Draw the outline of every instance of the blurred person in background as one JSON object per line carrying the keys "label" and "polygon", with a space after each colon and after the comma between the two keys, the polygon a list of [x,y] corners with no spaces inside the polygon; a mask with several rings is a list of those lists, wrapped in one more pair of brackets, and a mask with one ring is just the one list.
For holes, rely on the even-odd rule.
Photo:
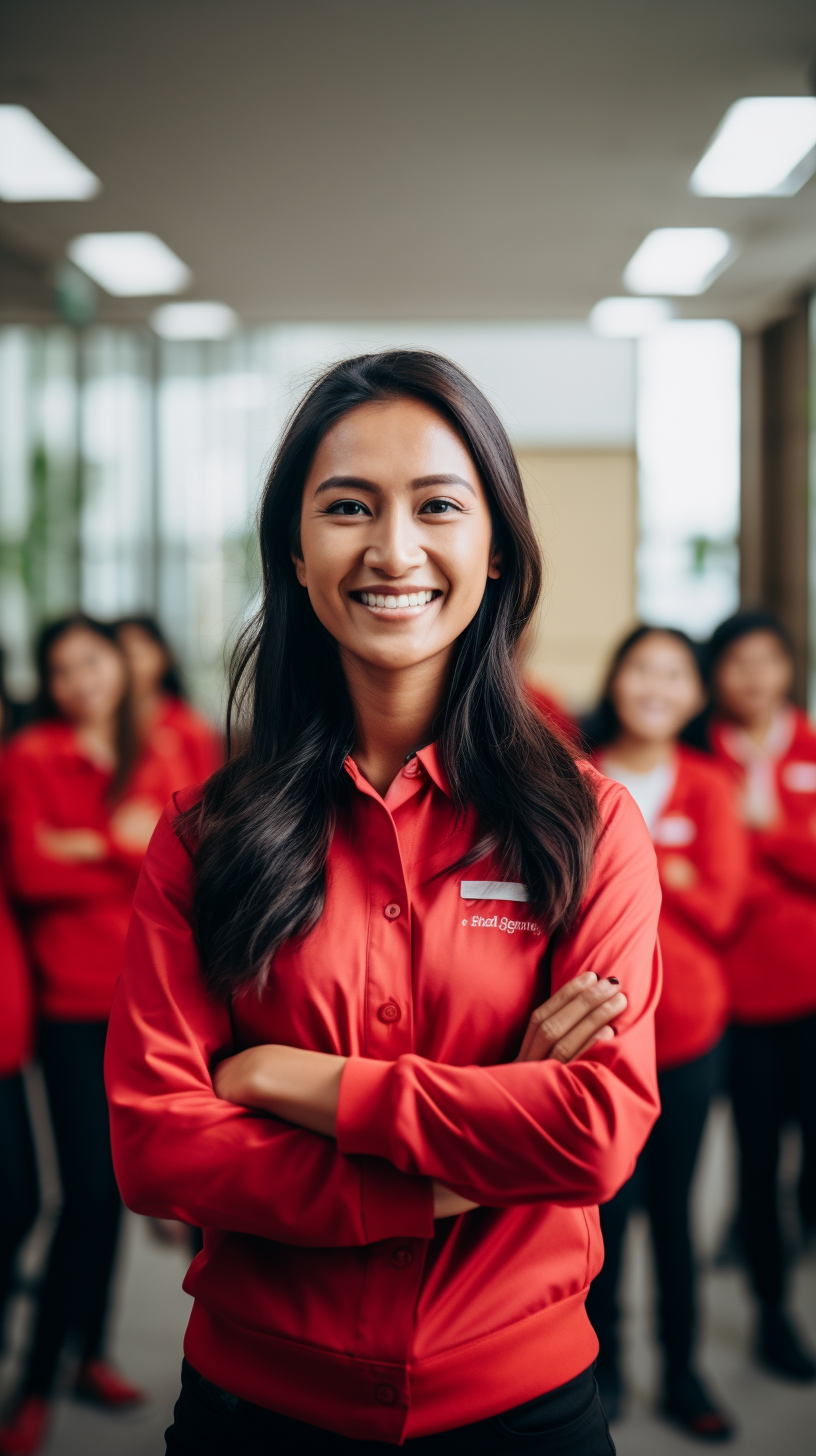
{"label": "blurred person in background", "polygon": [[816,1379],[816,1360],[804,1344],[787,1307],[787,1262],[781,1230],[777,1176],[782,1125],[791,1111],[801,1125],[805,1170],[816,1168],[816,733],[805,715],[790,701],[795,666],[790,641],[779,620],[766,611],[747,611],[728,619],[713,633],[708,652],[712,707],[706,726],[709,746],[737,783],[742,816],[750,835],[752,860],[749,890],[739,928],[726,954],[734,1021],[731,1034],[731,1088],[740,1152],[740,1229],[745,1256],[760,1309],[757,1349],[761,1361],[774,1372],[803,1382]]}
{"label": "blurred person in background", "polygon": [[76,1395],[109,1408],[132,1406],[144,1399],[140,1391],[110,1366],[103,1353],[109,1294],[122,1206],[113,1170],[103,1075],[103,1056],[109,1010],[121,964],[133,893],[144,853],[160,813],[178,782],[179,763],[153,752],[149,740],[140,745],[129,689],[128,664],[113,627],[79,614],[48,626],[41,635],[37,656],[41,687],[35,724],[19,732],[7,748],[0,769],[0,823],[6,883],[22,914],[26,945],[37,988],[40,1018],[38,1048],[44,1073],[62,1183],[63,1204],[40,1293],[38,1315],[20,1401],[0,1434],[0,1453],[36,1452],[44,1439],[59,1360],[69,1334],[78,1342],[79,1364],[74,1386]]}
{"label": "blurred person in background", "polygon": [[117,637],[128,659],[135,718],[140,736],[152,740],[156,750],[164,750],[186,764],[184,779],[174,786],[178,789],[203,782],[223,761],[222,744],[206,719],[192,708],[187,700],[180,669],[168,641],[156,620],[149,614],[121,618],[116,625]]}
{"label": "blurred person in background", "polygon": [[591,1369],[598,1344],[583,1311],[587,1278],[602,1258],[595,1205],[626,1179],[656,1115],[653,1009],[659,991],[657,875],[647,833],[626,794],[585,766],[530,708],[514,665],[520,636],[540,591],[540,557],[511,446],[490,404],[452,363],[422,352],[396,352],[340,363],[315,384],[291,421],[267,483],[261,516],[265,605],[236,656],[236,688],[253,708],[249,744],[198,793],[182,794],[155,834],[138,889],[124,973],[115,997],[106,1061],[116,1165],[127,1201],[143,1213],[180,1216],[204,1226],[205,1244],[186,1281],[195,1299],[168,1451],[205,1456],[362,1450],[431,1435],[433,1450],[503,1453],[523,1447],[594,1456],[613,1452]]}
{"label": "blurred person in background", "polygon": [[[36,1219],[39,1206],[39,1188],[35,1150],[22,1072],[31,1056],[33,1042],[33,996],[21,935],[12,910],[5,883],[3,865],[0,861],[0,1358],[4,1352],[7,1308],[13,1284],[17,1252]],[[11,718],[3,671],[3,657],[0,649],[0,760],[11,728]]]}
{"label": "blurred person in background", "polygon": [[711,758],[678,742],[680,731],[700,711],[704,688],[693,644],[680,630],[639,626],[623,642],[615,653],[599,709],[581,725],[600,771],[624,785],[638,804],[655,846],[663,896],[659,932],[663,963],[663,988],[656,1014],[658,1082],[662,1111],[641,1156],[635,1175],[600,1212],[605,1251],[604,1267],[592,1286],[586,1306],[601,1341],[597,1376],[606,1411],[617,1413],[621,1394],[618,1290],[623,1242],[630,1211],[641,1202],[649,1213],[655,1252],[659,1294],[659,1335],[664,1358],[663,1410],[686,1430],[702,1440],[723,1441],[733,1435],[730,1423],[702,1381],[695,1364],[697,1309],[689,1201],[691,1185],[711,1099],[721,1080],[720,1045],[729,1017],[729,996],[723,960],[723,941],[735,922],[745,888],[748,852],[730,778]]}

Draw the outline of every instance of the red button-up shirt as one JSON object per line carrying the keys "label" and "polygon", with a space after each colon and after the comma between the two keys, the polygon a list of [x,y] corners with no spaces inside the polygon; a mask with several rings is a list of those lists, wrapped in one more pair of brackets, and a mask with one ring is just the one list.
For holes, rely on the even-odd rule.
{"label": "red button-up shirt", "polygon": [[[792,710],[787,746],[766,765],[775,805],[772,817],[766,827],[749,829],[752,857],[751,872],[740,923],[726,957],[735,1020],[745,1024],[768,1023],[800,1018],[816,1012],[816,732],[803,713]],[[715,719],[711,727],[712,748],[743,791],[747,780],[744,766],[733,755],[731,726]]]}
{"label": "red button-up shirt", "polygon": [[[11,741],[0,765],[0,846],[7,889],[19,912],[42,1015],[55,1020],[106,1020],[114,987],[120,971],[135,886],[144,854],[125,847],[111,834],[110,772],[101,769],[79,749],[73,728],[63,721],[49,721],[24,730]],[[135,799],[154,806],[157,817],[175,790],[190,783],[186,757],[177,755],[171,744],[146,745],[139,757],[122,800]],[[38,832],[41,827],[62,830],[88,827],[107,839],[107,855],[95,861],[63,862],[43,851]]]}
{"label": "red button-up shirt", "polygon": [[[708,756],[682,746],[677,751],[676,774],[671,793],[652,830],[663,894],[659,931],[663,963],[663,989],[656,1015],[656,1038],[658,1065],[661,1069],[681,1065],[709,1051],[721,1037],[729,1020],[730,996],[724,961],[725,943],[736,922],[745,896],[748,868],[748,839],[737,815],[735,787],[721,767]],[[678,889],[664,873],[665,865],[678,857],[688,860],[694,874],[693,883]]]}
{"label": "red button-up shirt", "polygon": [[[556,1387],[591,1364],[598,1346],[584,1309],[587,1287],[603,1262],[597,1208],[627,1179],[657,1114],[653,1016],[660,980],[656,935],[659,895],[654,853],[640,815],[624,790],[594,774],[604,823],[580,920],[553,948],[553,987],[584,971],[617,975],[630,1000],[615,1039],[572,1063],[514,1062],[531,1012],[547,995],[546,939],[515,887],[473,884],[504,879],[488,858],[455,872],[449,868],[477,841],[475,815],[458,820],[433,747],[404,768],[382,799],[348,760],[353,802],[338,824],[329,853],[325,910],[311,934],[279,951],[263,994],[249,990],[226,1005],[207,995],[190,923],[194,867],[167,814],[154,835],[137,891],[124,971],[114,1002],[106,1055],[115,1165],[126,1203],[141,1212],[182,1218],[205,1228],[205,1248],[191,1266],[185,1286],[196,1298],[185,1342],[186,1358],[209,1380],[250,1401],[349,1436],[394,1442],[483,1418]],[[215,1098],[210,1071],[219,1056],[267,1042],[345,1054],[335,1141]],[[433,1177],[482,1205],[463,1217],[432,1221]]]}

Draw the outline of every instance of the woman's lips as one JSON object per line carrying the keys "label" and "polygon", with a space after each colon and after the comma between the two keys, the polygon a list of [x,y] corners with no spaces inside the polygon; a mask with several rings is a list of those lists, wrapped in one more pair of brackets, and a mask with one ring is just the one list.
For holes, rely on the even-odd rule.
{"label": "woman's lips", "polygon": [[437,590],[424,589],[419,591],[403,593],[373,592],[362,591],[352,594],[356,599],[360,601],[362,605],[380,610],[393,611],[425,607],[431,600],[442,594]]}

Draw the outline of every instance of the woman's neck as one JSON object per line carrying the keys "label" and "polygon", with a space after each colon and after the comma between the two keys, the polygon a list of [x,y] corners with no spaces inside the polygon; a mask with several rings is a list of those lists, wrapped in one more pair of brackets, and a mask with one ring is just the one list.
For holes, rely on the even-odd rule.
{"label": "woman's neck", "polygon": [[135,717],[140,727],[144,731],[148,730],[154,726],[159,718],[162,706],[163,696],[159,689],[150,689],[133,700],[133,708]]}
{"label": "woman's neck", "polygon": [[660,766],[669,763],[673,757],[676,749],[676,743],[674,739],[656,741],[643,739],[631,734],[623,732],[605,749],[605,756],[635,773],[648,773]]}
{"label": "woman's neck", "polygon": [[434,722],[444,701],[452,663],[452,654],[448,652],[406,669],[388,669],[375,667],[341,651],[342,664],[355,711],[357,729],[354,753],[355,763],[365,778],[383,797],[410,753],[428,743],[432,737]]}
{"label": "woman's neck", "polygon": [[79,746],[84,755],[99,768],[108,771],[115,769],[117,758],[117,728],[116,717],[106,719],[88,721],[74,724],[74,733]]}

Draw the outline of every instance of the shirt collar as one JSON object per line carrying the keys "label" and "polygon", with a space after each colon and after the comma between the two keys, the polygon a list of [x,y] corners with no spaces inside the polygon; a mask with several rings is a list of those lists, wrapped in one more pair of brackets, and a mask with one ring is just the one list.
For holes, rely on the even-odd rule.
{"label": "shirt collar", "polygon": [[[432,781],[448,798],[452,798],[449,782],[442,766],[436,743],[432,743],[417,751],[408,761],[417,760]],[[345,768],[357,788],[366,795],[377,798],[381,797],[360,771],[352,756],[350,754],[345,761]]]}

